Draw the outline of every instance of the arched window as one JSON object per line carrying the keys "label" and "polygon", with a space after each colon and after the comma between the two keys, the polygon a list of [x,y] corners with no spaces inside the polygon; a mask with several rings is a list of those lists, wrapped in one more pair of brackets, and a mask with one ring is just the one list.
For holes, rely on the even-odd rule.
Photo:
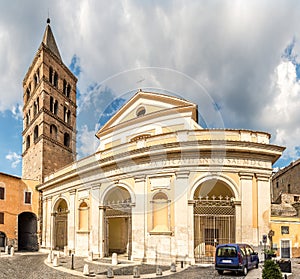
{"label": "arched window", "polygon": [[54,103],[54,110],[53,112],[56,116],[58,113],[58,102],[57,99]]}
{"label": "arched window", "polygon": [[67,83],[65,79],[63,81],[63,94],[66,95],[67,89]]}
{"label": "arched window", "polygon": [[49,69],[49,81],[52,85],[53,81],[53,69],[51,66]]}
{"label": "arched window", "polygon": [[70,147],[70,135],[68,133],[64,133],[64,144],[66,147]]}
{"label": "arched window", "polygon": [[70,117],[71,115],[70,110],[68,110],[65,106],[64,109],[64,121],[69,124],[70,124]]}
{"label": "arched window", "polygon": [[69,83],[67,86],[67,87],[66,95],[69,99],[71,91],[71,86]]}
{"label": "arched window", "polygon": [[54,76],[53,85],[56,87],[58,87],[58,76],[57,72],[54,72]]}
{"label": "arched window", "polygon": [[50,110],[53,114],[57,115],[58,113],[58,101],[53,99],[52,95],[51,97],[50,95]]}
{"label": "arched window", "polygon": [[85,230],[85,231],[89,229],[88,226],[88,216],[89,210],[88,206],[86,202],[81,202],[79,208],[79,215],[78,226],[79,230]]}
{"label": "arched window", "polygon": [[34,116],[37,114],[38,110],[38,106],[37,102],[34,102],[34,106],[33,109],[34,113],[33,111]]}
{"label": "arched window", "polygon": [[28,126],[30,122],[30,115],[28,112],[26,115],[26,126]]}
{"label": "arched window", "polygon": [[28,135],[26,139],[26,151],[30,146],[30,136]]}
{"label": "arched window", "polygon": [[52,96],[50,96],[50,110],[53,114],[54,112],[54,100]]}
{"label": "arched window", "polygon": [[26,90],[26,101],[28,101],[30,97],[30,91],[28,87]]}
{"label": "arched window", "polygon": [[57,139],[57,127],[55,125],[51,124],[50,129],[50,134],[51,138],[55,139],[56,141]]}
{"label": "arched window", "polygon": [[36,139],[37,141],[39,135],[38,130],[38,125],[36,125],[34,129],[34,142],[36,142]]}
{"label": "arched window", "polygon": [[39,110],[39,97],[37,97],[36,103],[37,109],[37,113]]}
{"label": "arched window", "polygon": [[39,83],[40,79],[40,70],[38,67],[36,75],[37,85]]}
{"label": "arched window", "polygon": [[35,73],[34,78],[34,87],[35,89],[38,83],[37,75]]}
{"label": "arched window", "polygon": [[153,224],[152,228],[152,232],[166,232],[170,231],[169,209],[168,202],[168,198],[166,194],[162,192],[157,192],[153,197],[152,204]]}

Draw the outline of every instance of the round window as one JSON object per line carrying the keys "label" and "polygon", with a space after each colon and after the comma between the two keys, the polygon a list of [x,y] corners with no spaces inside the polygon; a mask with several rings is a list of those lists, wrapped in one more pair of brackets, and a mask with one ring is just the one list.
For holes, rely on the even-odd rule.
{"label": "round window", "polygon": [[145,107],[141,107],[137,109],[136,113],[137,117],[145,115],[146,111]]}

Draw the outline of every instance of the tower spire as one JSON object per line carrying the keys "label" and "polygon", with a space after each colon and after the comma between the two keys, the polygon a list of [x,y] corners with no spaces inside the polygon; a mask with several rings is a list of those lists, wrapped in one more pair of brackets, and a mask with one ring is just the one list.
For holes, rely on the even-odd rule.
{"label": "tower spire", "polygon": [[57,46],[55,39],[50,26],[50,19],[48,16],[47,21],[47,25],[44,34],[42,43],[47,46],[52,53],[61,60],[61,58],[58,47]]}

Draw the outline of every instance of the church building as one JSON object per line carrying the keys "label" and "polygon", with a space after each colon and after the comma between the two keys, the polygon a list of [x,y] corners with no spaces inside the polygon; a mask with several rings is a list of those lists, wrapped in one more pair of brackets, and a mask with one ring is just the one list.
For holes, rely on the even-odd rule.
{"label": "church building", "polygon": [[124,254],[130,259],[153,263],[170,263],[175,261],[196,262],[212,262],[216,244],[231,242],[246,242],[258,247],[263,235],[269,233],[270,209],[270,181],[272,166],[281,155],[285,148],[270,144],[270,134],[258,131],[225,129],[209,129],[201,127],[197,120],[197,104],[173,96],[140,90],[96,133],[99,143],[98,151],[76,162],[76,79],[69,69],[64,65],[48,22],[42,43],[23,82],[24,91],[23,172],[23,176],[41,181],[37,188],[41,194],[41,249],[67,249],[78,255],[86,256],[91,252],[105,258],[113,253]]}

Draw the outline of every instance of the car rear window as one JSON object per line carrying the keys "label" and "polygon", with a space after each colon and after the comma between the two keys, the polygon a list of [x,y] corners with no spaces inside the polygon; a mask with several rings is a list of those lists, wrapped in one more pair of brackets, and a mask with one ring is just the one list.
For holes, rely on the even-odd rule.
{"label": "car rear window", "polygon": [[236,248],[233,246],[228,246],[224,247],[219,247],[217,251],[217,256],[220,257],[235,257],[237,255],[236,252]]}

